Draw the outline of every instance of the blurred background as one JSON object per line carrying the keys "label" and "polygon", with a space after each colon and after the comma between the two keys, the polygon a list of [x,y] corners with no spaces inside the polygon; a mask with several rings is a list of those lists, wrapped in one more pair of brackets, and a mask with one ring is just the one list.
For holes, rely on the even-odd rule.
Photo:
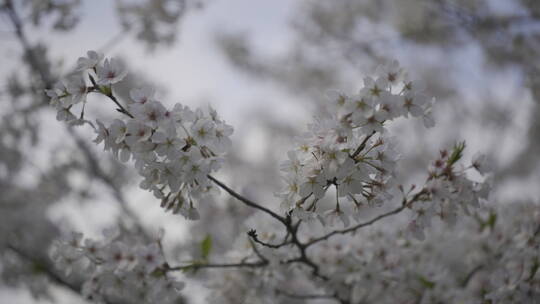
{"label": "blurred background", "polygon": [[[171,0],[0,0],[0,295],[0,303],[85,303],[77,294],[81,283],[72,279],[68,285],[47,257],[51,241],[72,229],[96,236],[106,227],[117,226],[154,233],[161,227],[166,228],[165,245],[170,256],[180,256],[209,234],[214,237],[214,255],[225,252],[244,225],[234,220],[251,212],[222,195],[201,204],[201,221],[191,222],[163,212],[154,196],[138,188],[139,178],[130,165],[124,165],[92,143],[93,133],[88,127],[70,128],[55,120],[55,110],[48,105],[43,90],[73,72],[77,58],[92,49],[121,59],[129,69],[129,78],[114,89],[125,101],[131,88],[149,84],[157,88],[159,98],[167,107],[179,102],[194,108],[212,105],[235,130],[232,150],[220,175],[231,186],[277,210],[279,204],[274,195],[281,187],[279,164],[314,115],[326,108],[326,92],[333,88],[353,95],[361,88],[363,76],[372,74],[377,65],[397,58],[414,78],[425,82],[428,94],[438,99],[434,109],[437,125],[426,130],[419,121],[397,121],[390,127],[402,150],[401,179],[405,184],[423,177],[429,160],[435,158],[439,150],[461,140],[467,141],[466,159],[479,150],[495,160],[494,202],[507,203],[522,201],[538,202],[540,195],[540,2],[533,0],[347,0],[325,1]],[[114,107],[104,98],[89,96],[87,117],[114,117]],[[183,300],[189,303],[204,303],[205,285],[199,283]]]}

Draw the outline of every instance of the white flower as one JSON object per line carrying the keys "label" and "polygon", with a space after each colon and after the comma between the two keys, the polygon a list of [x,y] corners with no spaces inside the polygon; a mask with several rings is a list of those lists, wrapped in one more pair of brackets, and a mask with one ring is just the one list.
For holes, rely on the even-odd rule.
{"label": "white flower", "polygon": [[187,207],[189,208],[181,208],[180,210],[180,214],[182,214],[186,219],[195,221],[200,219],[200,215],[197,209],[196,209],[191,206]]}
{"label": "white flower", "polygon": [[124,267],[128,264],[128,260],[126,258],[128,255],[128,250],[125,244],[120,242],[116,242],[105,248],[103,255],[104,263],[104,267],[109,270],[113,270]]}
{"label": "white flower", "polygon": [[89,239],[85,239],[84,244],[84,252],[86,256],[92,260],[96,260],[101,258],[101,252],[104,245],[102,243]]}
{"label": "white flower", "polygon": [[181,150],[186,144],[185,140],[176,137],[176,135],[170,131],[166,132],[158,131],[153,134],[151,138],[152,142],[158,144],[155,150],[158,155],[162,156],[166,156],[172,158],[179,154]]}
{"label": "white flower", "polygon": [[131,147],[138,147],[136,145],[149,139],[152,134],[152,129],[148,126],[140,122],[134,120],[130,120],[127,124],[127,132],[128,134],[125,139],[126,143]]}
{"label": "white flower", "polygon": [[51,98],[50,103],[52,106],[59,107],[61,108],[62,102],[61,104],[61,99],[66,97],[68,93],[65,87],[62,83],[63,82],[57,82],[53,88],[53,89],[49,90],[45,90],[46,93],[49,98]]}
{"label": "white flower", "polygon": [[160,181],[166,182],[172,192],[175,193],[179,191],[182,182],[181,177],[183,172],[180,164],[176,163],[168,163],[163,166],[160,171]]}
{"label": "white flower", "polygon": [[206,176],[209,172],[208,163],[201,157],[199,153],[195,152],[191,153],[190,161],[184,167],[184,171],[185,173],[184,177],[187,182],[201,182],[206,180]]}
{"label": "white flower", "polygon": [[362,119],[367,113],[373,109],[373,98],[362,94],[351,96],[348,100],[347,105],[347,109],[353,114],[352,118],[354,122]]}
{"label": "white flower", "polygon": [[382,114],[380,119],[385,120],[391,120],[399,116],[403,113],[401,108],[398,103],[399,103],[399,96],[393,95],[387,92],[383,92],[380,96],[379,101],[381,111],[379,112]]}
{"label": "white flower", "polygon": [[118,144],[122,142],[125,138],[128,131],[126,124],[121,120],[117,119],[115,119],[111,125],[110,128],[109,133],[110,137],[114,140],[114,142]]}
{"label": "white flower", "polygon": [[400,97],[402,102],[402,106],[404,111],[404,117],[408,117],[409,112],[413,117],[420,117],[424,112],[423,106],[425,105],[427,101],[425,96],[420,94],[413,94],[409,92]]}
{"label": "white flower", "polygon": [[338,221],[342,223],[344,227],[348,227],[350,225],[350,221],[349,216],[345,213],[339,208],[335,208],[335,209],[328,210],[324,215],[325,223],[332,227],[333,226],[335,226]]}
{"label": "white flower", "polygon": [[446,182],[440,179],[432,179],[426,184],[425,188],[431,195],[432,200],[443,200],[449,197],[450,195],[449,186],[448,182]]}
{"label": "white flower", "polygon": [[385,119],[385,115],[382,111],[378,110],[372,110],[368,112],[362,117],[362,121],[357,122],[359,123],[357,124],[362,126],[362,130],[366,133],[369,134],[373,132],[378,132],[382,133],[384,130],[382,123]]}
{"label": "white flower", "polygon": [[484,154],[478,152],[473,156],[472,161],[472,167],[473,167],[482,175],[484,175],[492,170],[491,160]]}
{"label": "white flower", "polygon": [[96,129],[97,136],[94,140],[94,143],[98,144],[102,142],[107,140],[109,137],[109,131],[105,126],[100,120],[96,120],[96,122],[98,126],[97,131]]}
{"label": "white flower", "polygon": [[232,141],[231,141],[230,137],[233,133],[233,127],[224,123],[218,123],[214,129],[215,133],[215,139],[212,145],[212,147],[215,151],[216,152],[224,152],[228,150],[232,145]]}
{"label": "white flower", "polygon": [[156,128],[161,120],[165,118],[166,109],[160,102],[154,101],[149,101],[138,107],[133,108],[132,114],[136,117],[135,118],[153,128]]}
{"label": "white flower", "polygon": [[98,78],[97,83],[101,85],[110,85],[118,82],[122,80],[127,75],[127,71],[126,71],[121,63],[117,59],[111,58],[113,59],[105,59],[103,65],[97,65],[97,74]]}
{"label": "white flower", "polygon": [[281,197],[292,204],[292,203],[297,195],[299,195],[299,191],[300,187],[298,179],[296,176],[289,176],[291,175],[283,177],[283,178],[286,184],[284,191],[278,194]]}
{"label": "white flower", "polygon": [[362,192],[363,186],[362,182],[366,181],[366,176],[357,170],[354,170],[344,178],[338,181],[338,196],[342,197],[351,194],[358,194]]}
{"label": "white flower", "polygon": [[427,128],[431,128],[435,126],[435,121],[432,114],[431,109],[426,109],[428,110],[425,110],[422,117],[424,125]]}
{"label": "white flower", "polygon": [[430,227],[431,223],[431,219],[435,216],[436,213],[434,204],[422,202],[416,202],[412,207],[413,212],[416,214],[415,222],[418,227],[422,228],[426,227]]}
{"label": "white flower", "polygon": [[349,159],[347,153],[338,149],[333,146],[328,145],[321,149],[324,151],[323,168],[323,172],[327,180],[332,180],[341,176],[343,172],[342,165],[345,161]]}
{"label": "white flower", "polygon": [[424,125],[426,128],[430,128],[434,126],[435,125],[435,121],[433,117],[432,110],[433,105],[435,104],[436,100],[435,98],[432,98],[430,102],[425,101],[423,107],[422,105],[423,110],[422,117]]}
{"label": "white flower", "polygon": [[191,134],[195,140],[199,145],[204,145],[212,141],[215,137],[214,124],[210,121],[206,119],[199,119],[196,123],[192,125],[191,130]]}
{"label": "white flower", "polygon": [[56,117],[57,120],[60,121],[64,121],[68,122],[77,119],[77,117],[72,113],[71,112],[69,108],[67,108],[61,107],[58,111]]}
{"label": "white flower", "polygon": [[383,78],[391,85],[397,85],[403,78],[403,70],[400,68],[398,60],[394,60],[390,62],[383,65],[378,66],[378,67],[376,71],[376,75]]}
{"label": "white flower", "polygon": [[146,87],[132,89],[130,92],[130,96],[133,102],[134,103],[129,106],[134,106],[136,107],[140,105],[143,105],[148,102],[154,100],[155,91],[153,87],[148,86],[144,86]]}
{"label": "white flower", "polygon": [[419,80],[411,80],[408,74],[406,74],[403,81],[404,85],[403,90],[407,93],[417,94],[423,92],[425,89],[425,84]]}
{"label": "white flower", "polygon": [[288,150],[287,155],[289,159],[282,162],[280,166],[280,170],[286,172],[294,173],[298,173],[301,170],[302,164],[298,158],[298,157],[295,151],[289,151]]}
{"label": "white flower", "polygon": [[381,77],[374,80],[373,78],[369,77],[365,77],[364,80],[364,87],[361,91],[360,94],[364,95],[365,96],[371,96],[375,98],[377,98],[381,96],[382,92],[387,90],[388,86],[388,84],[387,80]]}
{"label": "white flower", "polygon": [[138,257],[139,265],[141,266],[149,273],[153,271],[158,267],[162,265],[164,261],[159,247],[155,242],[149,246],[145,246],[140,249],[138,253]]}
{"label": "white flower", "polygon": [[314,198],[318,199],[323,197],[326,191],[323,186],[326,186],[326,180],[322,174],[320,175],[308,176],[306,182],[302,183],[299,189],[299,194],[302,198],[306,197],[312,193]]}
{"label": "white flower", "polygon": [[81,246],[81,241],[83,238],[83,234],[78,232],[71,232],[69,235],[63,238],[62,237],[62,241],[66,243],[67,245],[72,247],[75,248],[80,248]]}
{"label": "white flower", "polygon": [[94,69],[103,59],[104,58],[103,54],[91,50],[87,52],[87,57],[82,57],[78,58],[77,63],[77,71],[81,71],[89,69]]}

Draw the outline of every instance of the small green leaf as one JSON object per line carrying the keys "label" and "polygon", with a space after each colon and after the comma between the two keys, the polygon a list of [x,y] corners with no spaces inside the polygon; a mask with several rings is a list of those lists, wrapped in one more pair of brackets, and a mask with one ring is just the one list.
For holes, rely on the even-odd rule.
{"label": "small green leaf", "polygon": [[487,221],[487,225],[492,229],[494,228],[497,218],[497,214],[493,212],[491,212],[489,217]]}
{"label": "small green leaf", "polygon": [[540,268],[540,262],[537,260],[539,259],[535,259],[533,264],[531,268],[530,274],[528,279],[529,281],[532,280]]}
{"label": "small green leaf", "polygon": [[435,282],[431,281],[420,275],[419,274],[418,279],[422,284],[425,288],[432,289],[436,286]]}
{"label": "small green leaf", "polygon": [[107,96],[110,96],[112,94],[112,90],[110,86],[99,86],[99,91],[103,94]]}
{"label": "small green leaf", "polygon": [[497,219],[497,214],[494,212],[490,212],[489,216],[486,220],[482,220],[482,219],[478,217],[477,220],[479,221],[480,227],[480,231],[484,231],[484,229],[488,228],[493,229],[495,226]]}
{"label": "small green leaf", "polygon": [[201,249],[202,257],[205,261],[207,259],[211,251],[212,247],[212,239],[210,235],[207,235],[203,240],[201,243]]}
{"label": "small green leaf", "polygon": [[448,159],[447,164],[450,166],[454,165],[456,162],[460,160],[463,155],[463,151],[464,151],[466,145],[464,141],[463,142],[457,143],[456,144],[453,149],[452,153]]}

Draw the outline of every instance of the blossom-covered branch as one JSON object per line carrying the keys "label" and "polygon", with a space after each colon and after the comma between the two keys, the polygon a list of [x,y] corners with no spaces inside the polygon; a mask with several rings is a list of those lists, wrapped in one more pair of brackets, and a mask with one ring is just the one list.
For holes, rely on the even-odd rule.
{"label": "blossom-covered branch", "polygon": [[[234,269],[238,271],[268,273],[277,276],[291,272],[305,276],[314,284],[324,286],[325,295],[301,294],[275,287],[272,292],[286,296],[308,299],[327,298],[343,303],[355,302],[356,295],[347,292],[347,280],[336,285],[336,275],[341,271],[337,265],[333,272],[320,256],[320,246],[311,246],[325,241],[330,242],[339,235],[351,235],[386,218],[410,210],[412,216],[405,230],[407,234],[421,240],[425,239],[425,231],[435,217],[452,226],[461,215],[469,215],[471,208],[478,208],[489,192],[489,183],[470,180],[466,171],[473,168],[483,176],[489,171],[488,159],[480,155],[473,158],[470,167],[459,166],[466,144],[459,143],[450,151],[443,150],[427,171],[427,181],[414,193],[414,185],[407,191],[396,182],[397,165],[400,159],[397,140],[389,136],[388,125],[398,118],[419,117],[427,128],[434,124],[431,112],[433,101],[429,101],[421,83],[413,80],[394,62],[378,68],[375,78],[365,77],[363,88],[355,96],[334,92],[330,94],[329,111],[318,118],[298,140],[297,148],[288,153],[288,160],[281,165],[287,187],[277,195],[281,202],[281,211],[277,212],[239,194],[212,175],[220,166],[231,143],[232,128],[223,121],[213,109],[206,112],[200,109],[193,110],[180,104],[168,109],[156,99],[154,89],[147,87],[131,90],[130,99],[124,104],[115,97],[113,85],[125,78],[126,72],[118,60],[106,58],[97,52],[89,51],[88,56],[78,59],[78,70],[82,72],[46,92],[58,111],[57,119],[76,125],[89,124],[96,127],[96,142],[125,162],[132,160],[143,180],[139,187],[153,192],[165,209],[192,219],[199,219],[196,203],[200,197],[220,189],[273,222],[284,236],[281,242],[272,242],[260,237],[253,228],[247,234],[251,251],[240,262],[218,263],[197,260],[180,266],[170,266],[164,259],[161,244],[142,249],[161,261],[151,267],[143,267],[155,277],[167,279],[166,273],[175,271],[192,272],[202,269]],[[107,124],[97,120],[93,123],[84,117],[88,93],[99,93],[112,101],[123,116]],[[113,275],[130,271],[145,261],[129,262],[132,254],[123,243],[112,239],[108,245],[117,264],[127,256],[127,262],[113,268]],[[375,208],[394,200],[397,191],[403,196],[400,206],[366,221],[361,221],[362,213],[369,208]],[[60,265],[73,262],[73,252],[81,254],[89,246],[58,246],[56,258]],[[304,232],[302,227],[311,226],[318,222],[330,228],[326,234],[316,237]],[[101,256],[88,258],[97,269],[109,269],[107,259]],[[334,191],[336,201],[329,200],[327,193]],[[422,277],[424,284],[431,287],[430,281]],[[100,296],[100,287],[91,289]],[[78,118],[73,112],[80,105]],[[358,223],[351,225],[351,218]]]}

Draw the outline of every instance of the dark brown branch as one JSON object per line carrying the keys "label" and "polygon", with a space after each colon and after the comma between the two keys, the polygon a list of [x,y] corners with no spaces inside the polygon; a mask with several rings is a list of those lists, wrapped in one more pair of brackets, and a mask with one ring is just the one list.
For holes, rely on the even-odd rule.
{"label": "dark brown branch", "polygon": [[533,235],[535,237],[538,235],[540,235],[540,226],[539,224]]}
{"label": "dark brown branch", "polygon": [[263,255],[262,254],[258,249],[255,244],[251,239],[250,242],[250,243],[255,253],[259,258],[262,262],[264,262],[268,263],[268,259]]}
{"label": "dark brown branch", "polygon": [[253,208],[263,211],[263,212],[268,214],[285,225],[288,225],[287,220],[283,217],[268,209],[244,197],[233,190],[217,179],[210,175],[206,176],[217,185],[224,190],[229,194],[246,205]]}
{"label": "dark brown branch", "polygon": [[115,96],[112,93],[105,96],[109,97],[116,105],[117,105],[119,109],[118,110],[119,112],[124,114],[133,119],[134,117],[130,112],[121,105]]}
{"label": "dark brown branch", "polygon": [[175,271],[196,270],[206,268],[253,268],[264,267],[269,263],[266,261],[260,261],[258,262],[252,262],[230,263],[218,263],[200,264],[196,264],[198,263],[182,266],[168,267],[164,270],[169,271]]}
{"label": "dark brown branch", "polygon": [[469,272],[463,281],[461,285],[463,287],[467,287],[468,284],[475,274],[482,270],[484,266],[482,265],[478,265]]}
{"label": "dark brown branch", "polygon": [[42,261],[38,261],[22,250],[10,244],[7,244],[7,248],[13,252],[21,259],[33,264],[38,264],[42,274],[48,277],[53,282],[62,287],[69,289],[78,294],[80,294],[81,290],[81,286],[79,284],[75,284],[66,280],[54,271],[48,267],[49,263]]}
{"label": "dark brown branch", "polygon": [[301,223],[300,220],[297,224],[293,225],[289,222],[286,226],[291,235],[291,242],[298,248],[300,255],[299,257],[293,258],[283,262],[286,263],[300,263],[304,264],[308,266],[312,269],[312,275],[321,279],[326,282],[329,278],[325,276],[320,274],[319,266],[315,263],[308,257],[306,252],[307,246],[298,239],[298,231]]}
{"label": "dark brown branch", "polygon": [[340,234],[345,234],[354,232],[361,228],[372,225],[380,220],[385,218],[399,213],[411,205],[415,201],[419,199],[426,191],[422,190],[415,195],[408,201],[404,200],[401,207],[395,209],[386,213],[381,214],[366,222],[361,223],[346,229],[338,230],[333,231],[323,236],[313,239],[304,245],[306,248],[315,244],[322,241],[326,240],[335,235]]}
{"label": "dark brown branch", "polygon": [[337,299],[333,296],[331,295],[317,294],[295,294],[284,291],[278,289],[278,290],[275,291],[280,294],[289,298],[296,299],[307,299],[305,300],[312,299],[333,299],[339,302],[339,299]]}
{"label": "dark brown branch", "polygon": [[288,231],[286,236],[282,242],[278,244],[272,244],[259,240],[258,236],[255,230],[251,229],[253,230],[248,231],[248,235],[254,242],[259,244],[265,247],[271,248],[275,249],[283,247],[283,246],[291,244],[290,240],[289,242],[288,239],[288,235],[290,234]]}
{"label": "dark brown branch", "polygon": [[93,85],[94,86],[89,89],[93,92],[98,92],[106,96],[114,102],[118,108],[117,111],[133,119],[134,119],[134,116],[124,107],[121,104],[112,92],[112,86],[108,88],[106,92],[102,91],[97,83],[94,78],[90,75],[88,75],[90,80]]}

